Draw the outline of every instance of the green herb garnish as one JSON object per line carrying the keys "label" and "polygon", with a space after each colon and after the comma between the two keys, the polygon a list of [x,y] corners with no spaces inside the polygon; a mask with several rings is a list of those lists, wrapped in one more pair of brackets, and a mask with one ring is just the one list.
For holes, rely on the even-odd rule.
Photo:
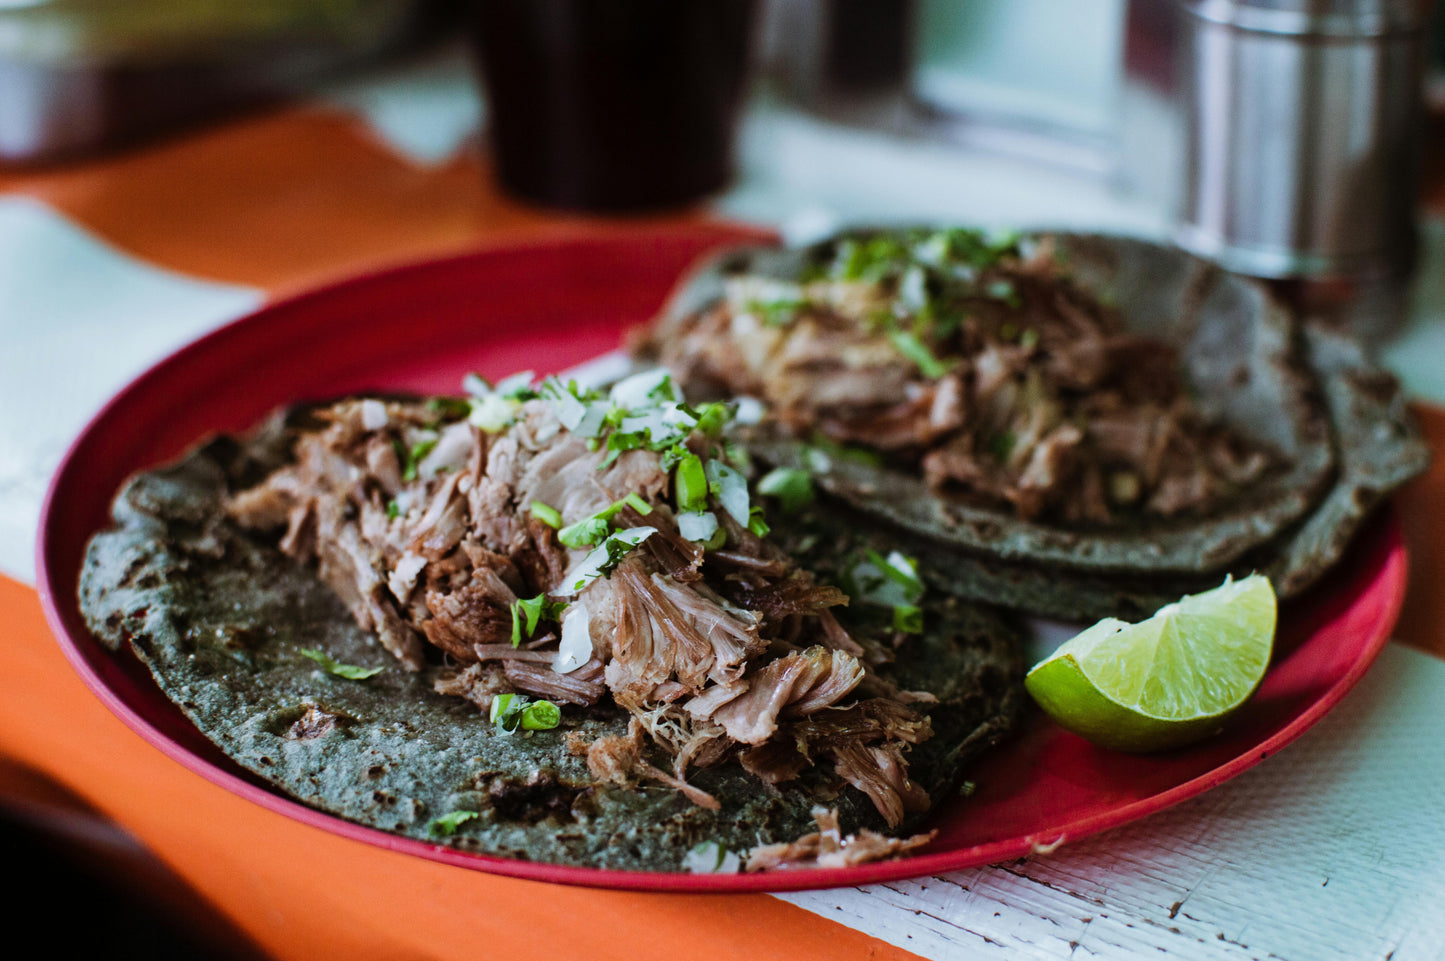
{"label": "green herb garnish", "polygon": [[574,570],[577,579],[573,582],[572,592],[580,591],[589,583],[599,577],[608,576],[628,553],[654,533],[656,528],[638,527],[613,534],[592,550]]}
{"label": "green herb garnish", "polygon": [[889,338],[897,350],[916,365],[924,376],[930,379],[937,379],[942,377],[952,369],[953,364],[939,360],[926,345],[915,335],[906,331],[894,330],[889,332]]}
{"label": "green herb garnish", "polygon": [[844,586],[847,593],[860,602],[891,608],[893,629],[907,633],[921,633],[923,624],[923,614],[919,605],[926,588],[918,574],[916,561],[897,551],[890,552],[886,557],[873,549],[864,551],[864,559],[844,572]]}
{"label": "green herb garnish", "polygon": [[607,537],[611,529],[609,522],[604,518],[594,515],[562,528],[558,534],[558,539],[564,546],[574,549],[594,546]]}
{"label": "green herb garnish", "polygon": [[593,515],[561,529],[558,536],[560,542],[570,548],[577,549],[594,546],[608,536],[611,530],[610,523],[616,514],[626,506],[644,516],[652,513],[653,507],[635,491]]}
{"label": "green herb garnish", "polygon": [[472,811],[458,810],[434,819],[429,823],[429,832],[434,835],[441,836],[453,836],[461,825],[478,817],[478,812]]}
{"label": "green herb garnish", "polygon": [[544,621],[557,621],[566,606],[565,602],[550,601],[544,593],[528,599],[519,599],[513,602],[511,608],[512,628],[511,639],[513,648],[518,647],[523,640],[534,636],[538,624]]}
{"label": "green herb garnish", "polygon": [[555,530],[560,528],[562,524],[562,518],[560,512],[548,505],[540,502],[532,501],[529,508],[531,515]]}
{"label": "green herb garnish", "polygon": [[472,407],[469,401],[461,398],[443,397],[432,397],[427,400],[427,409],[431,412],[438,415],[443,419],[455,420],[468,416],[471,411]]}
{"label": "green herb garnish", "polygon": [[399,440],[393,440],[393,447],[396,452],[402,468],[402,480],[410,482],[417,478],[419,464],[436,445],[439,439],[435,437],[429,437],[416,442],[409,449]]}
{"label": "green herb garnish", "polygon": [[364,667],[346,664],[335,660],[325,653],[316,649],[302,648],[299,652],[304,656],[318,663],[323,669],[332,674],[350,680],[365,680],[382,672],[385,667]]}
{"label": "green herb garnish", "polygon": [[505,693],[493,696],[490,712],[490,720],[502,734],[513,734],[517,729],[534,730],[546,730],[554,728],[560,723],[561,712],[557,705],[547,700],[531,702],[523,694]]}
{"label": "green herb garnish", "polygon": [[893,625],[895,630],[912,634],[921,634],[923,630],[923,613],[921,608],[913,605],[898,605],[893,608]]}
{"label": "green herb garnish", "polygon": [[767,327],[784,327],[793,323],[802,309],[806,306],[806,301],[799,299],[780,299],[772,301],[751,301],[746,306],[747,312],[757,315]]}
{"label": "green herb garnish", "polygon": [[526,706],[521,713],[521,728],[528,730],[547,730],[556,728],[560,722],[561,716],[561,709],[553,702],[546,700],[540,700]]}
{"label": "green herb garnish", "polygon": [[756,536],[760,537],[766,537],[770,531],[770,527],[766,522],[762,507],[755,506],[750,509],[747,529]]}
{"label": "green herb garnish", "polygon": [[777,498],[785,512],[791,513],[811,503],[816,498],[811,476],[805,469],[780,467],[771,471],[758,480],[756,488],[760,494]]}
{"label": "green herb garnish", "polygon": [[698,511],[705,508],[708,491],[708,482],[701,459],[690,451],[684,453],[678,462],[674,476],[675,500],[678,509],[684,511]]}

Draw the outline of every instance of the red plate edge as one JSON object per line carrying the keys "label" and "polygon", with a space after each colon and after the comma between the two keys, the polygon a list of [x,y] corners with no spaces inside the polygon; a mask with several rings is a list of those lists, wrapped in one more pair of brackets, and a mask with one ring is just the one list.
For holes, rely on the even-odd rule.
{"label": "red plate edge", "polygon": [[37,549],[37,583],[46,615],[68,661],[98,698],[131,729],[168,756],[226,790],[313,827],[382,848],[474,870],[532,880],[630,890],[743,892],[792,890],[864,884],[922,876],[1011,859],[1060,842],[1068,843],[1173,806],[1241,773],[1296,739],[1335,706],[1362,676],[1387,641],[1404,599],[1407,560],[1397,520],[1391,515],[1371,527],[1355,547],[1347,591],[1331,619],[1368,600],[1376,611],[1346,670],[1301,712],[1269,737],[1202,774],[1129,803],[1112,806],[1038,832],[886,862],[841,869],[815,869],[751,875],[700,875],[620,871],[527,862],[463,852],[394,835],[311,809],[235,773],[237,766],[200,757],[144,718],[113,686],[116,678],[104,676],[81,647],[100,648],[85,629],[73,604],[57,605],[56,596],[73,597],[79,566],[61,561],[66,552],[54,516],[98,435],[143,392],[158,389],[196,355],[244,337],[254,326],[371,284],[438,275],[487,258],[522,253],[659,244],[674,252],[690,251],[678,268],[702,252],[729,243],[756,242],[770,236],[759,231],[715,225],[694,225],[679,228],[605,231],[602,235],[556,237],[380,270],[270,304],[183,347],[149,369],[108,402],[71,445],[46,494]]}

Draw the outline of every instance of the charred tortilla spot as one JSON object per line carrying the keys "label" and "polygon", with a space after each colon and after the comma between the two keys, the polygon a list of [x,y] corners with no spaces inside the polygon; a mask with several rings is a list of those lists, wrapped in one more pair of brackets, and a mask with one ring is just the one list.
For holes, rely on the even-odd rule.
{"label": "charred tortilla spot", "polygon": [[588,788],[584,785],[570,785],[562,782],[553,773],[540,771],[521,782],[500,777],[492,779],[484,788],[488,802],[497,815],[505,820],[533,824],[546,820],[569,823],[575,820],[574,806],[582,792]]}

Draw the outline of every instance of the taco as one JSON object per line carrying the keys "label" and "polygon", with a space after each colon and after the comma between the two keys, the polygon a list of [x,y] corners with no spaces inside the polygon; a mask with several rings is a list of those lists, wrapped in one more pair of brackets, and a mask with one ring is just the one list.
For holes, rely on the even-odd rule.
{"label": "taco", "polygon": [[[728,407],[686,405],[665,376],[642,375],[601,395],[555,381],[474,384],[470,399],[364,398],[287,412],[245,439],[217,438],[173,465],[134,477],[114,503],[115,527],[92,539],[81,580],[81,605],[91,630],[113,649],[129,649],[148,665],[162,691],[235,762],[304,802],[361,824],[474,851],[531,860],[636,870],[682,870],[699,844],[737,853],[809,834],[817,805],[835,810],[842,831],[909,832],[958,785],[967,761],[1005,736],[1023,707],[1019,633],[1000,615],[923,588],[911,562],[880,542],[816,556],[808,569],[780,546],[814,547],[818,520],[799,514],[772,536],[758,499],[720,438]],[[907,850],[909,842],[868,834],[872,858]]]}
{"label": "taco", "polygon": [[[633,346],[638,357],[667,366],[690,393],[758,398],[764,412],[743,438],[756,457],[808,474],[838,504],[936,559],[929,567],[950,590],[1033,612],[1071,618],[1137,615],[1232,572],[1268,568],[1281,594],[1298,593],[1330,565],[1371,506],[1423,466],[1424,453],[1393,390],[1356,353],[1343,380],[1326,369],[1318,330],[1306,336],[1263,286],[1159,245],[1129,239],[1074,234],[992,237],[975,230],[855,231],[803,249],[742,249],[719,258],[688,280],[660,319]],[[1357,468],[1363,452],[1344,442],[1367,435],[1375,467],[1365,484]],[[1367,381],[1375,401],[1363,407],[1343,397]]]}

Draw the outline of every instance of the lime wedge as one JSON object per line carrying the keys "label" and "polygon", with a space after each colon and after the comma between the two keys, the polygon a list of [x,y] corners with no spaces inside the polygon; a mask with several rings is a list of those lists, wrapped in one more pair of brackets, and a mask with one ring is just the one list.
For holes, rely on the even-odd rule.
{"label": "lime wedge", "polygon": [[1165,606],[1149,619],[1134,625],[1110,618],[1099,622],[1063,644],[1028,673],[1025,686],[1037,702],[1060,725],[1101,746],[1134,753],[1158,751],[1181,746],[1217,732],[1258,688],[1270,661],[1276,625],[1276,598],[1267,577],[1252,575]]}

